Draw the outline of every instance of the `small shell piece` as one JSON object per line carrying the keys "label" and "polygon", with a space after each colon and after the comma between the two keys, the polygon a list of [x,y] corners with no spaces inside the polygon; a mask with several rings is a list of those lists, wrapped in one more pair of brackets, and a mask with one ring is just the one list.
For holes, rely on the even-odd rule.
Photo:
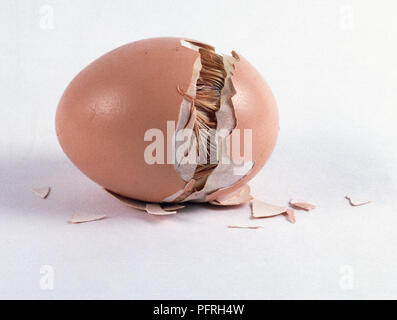
{"label": "small shell piece", "polygon": [[82,212],[77,212],[73,215],[72,219],[69,222],[74,224],[81,223],[89,222],[94,221],[101,220],[106,218],[106,215],[91,214]]}
{"label": "small shell piece", "polygon": [[293,209],[289,208],[286,211],[286,213],[290,222],[292,223],[296,223],[295,212]]}
{"label": "small shell piece", "polygon": [[32,191],[35,194],[39,197],[43,199],[47,198],[51,190],[51,188],[49,187],[42,187],[38,188],[33,188]]}
{"label": "small shell piece", "polygon": [[349,196],[344,197],[348,200],[351,206],[359,206],[367,204],[371,202],[370,200],[363,200],[355,198],[349,197],[351,196]]}
{"label": "small shell piece", "polygon": [[257,199],[253,199],[251,202],[252,208],[252,217],[255,218],[263,218],[270,217],[278,215],[285,213],[287,213],[288,208],[283,206],[279,206],[271,204],[269,204]]}
{"label": "small shell piece", "polygon": [[155,215],[159,215],[161,216],[166,215],[170,215],[178,213],[175,211],[167,211],[163,209],[160,205],[161,204],[153,203],[147,203],[146,206],[146,211],[148,214]]}
{"label": "small shell piece", "polygon": [[253,199],[253,198],[250,193],[250,188],[247,184],[242,187],[234,192],[225,196],[210,201],[210,204],[221,206],[231,206],[238,205],[249,202],[249,201]]}
{"label": "small shell piece", "polygon": [[146,203],[142,201],[140,201],[125,197],[115,193],[109,190],[105,189],[106,191],[121,202],[125,205],[142,211],[146,211]]}
{"label": "small shell piece", "polygon": [[258,229],[262,227],[260,226],[243,226],[233,225],[229,225],[228,228],[246,229]]}
{"label": "small shell piece", "polygon": [[[135,209],[147,212],[147,203],[122,196],[113,192],[109,190],[105,189],[106,191],[125,205],[129,207],[135,208]],[[178,203],[163,203],[160,208],[163,210],[168,211],[173,211],[184,208],[186,206]]]}
{"label": "small shell piece", "polygon": [[312,210],[316,208],[316,206],[305,201],[301,200],[290,200],[289,205],[290,203],[290,206],[296,209],[302,209],[306,211],[308,211]]}

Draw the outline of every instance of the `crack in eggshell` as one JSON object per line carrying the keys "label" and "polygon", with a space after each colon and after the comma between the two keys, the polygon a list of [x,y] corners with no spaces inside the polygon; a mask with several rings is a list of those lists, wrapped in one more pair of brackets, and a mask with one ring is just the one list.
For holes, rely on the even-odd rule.
{"label": "crack in eggshell", "polygon": [[[256,166],[253,160],[240,163],[241,160],[232,161],[234,156],[223,150],[228,148],[220,148],[220,142],[216,140],[215,143],[217,151],[221,161],[213,168],[203,185],[195,189],[196,191],[186,197],[183,201],[201,202],[207,202],[212,201],[219,196],[226,193],[240,183],[245,183],[249,180],[244,178],[251,174],[251,176],[257,173],[257,172],[263,164],[259,163],[260,167]],[[220,93],[220,106],[216,113],[216,133],[225,128],[229,134],[225,136],[222,134],[223,142],[233,133],[237,126],[238,122],[233,98],[236,94],[236,88],[233,81],[239,79],[232,79],[236,70],[236,62],[244,62],[243,66],[248,65],[248,69],[251,70],[249,64],[234,51],[229,55],[223,55],[223,65],[227,75],[224,79],[224,85]],[[201,48],[207,49],[216,53],[214,47],[202,44],[192,40],[181,40],[181,45],[192,50],[200,53],[200,60],[203,54],[209,53]],[[254,73],[255,80],[258,77],[260,83],[257,87],[261,89],[265,88],[265,95],[271,95],[271,92],[259,74]],[[186,93],[181,94],[185,97],[184,103],[193,102],[195,98],[194,95]],[[202,60],[200,70],[196,69],[196,75],[201,73],[203,65],[207,63]],[[173,195],[174,199],[182,194],[182,189]],[[188,179],[192,177],[193,170],[190,168]],[[167,197],[164,201],[172,201],[172,197]],[[185,123],[188,122],[189,117],[185,116]],[[240,94],[238,102],[244,98]],[[188,166],[180,166],[179,170]],[[265,98],[271,100],[269,104],[273,103],[271,98]],[[193,88],[193,81],[189,86]],[[201,144],[197,144],[200,151]],[[182,178],[187,182],[186,176]],[[198,76],[195,80],[201,79]],[[273,112],[269,114],[273,117]],[[276,116],[274,121],[278,121]],[[244,111],[240,110],[240,114]],[[270,148],[272,143],[269,143]]]}
{"label": "crack in eggshell", "polygon": [[184,39],[182,40],[181,41],[181,45],[192,50],[197,51],[200,49],[198,48],[205,48],[209,50],[215,50],[215,47],[211,46],[211,45],[194,40],[188,39]]}
{"label": "crack in eggshell", "polygon": [[192,179],[185,185],[184,189],[181,190],[167,198],[162,201],[167,202],[180,202],[184,199],[185,199],[187,194],[188,196],[191,192],[196,182],[194,179]]}
{"label": "crack in eggshell", "polygon": [[175,199],[176,202],[180,202],[184,200],[192,191],[196,183],[196,180],[192,179],[186,184],[184,189],[183,190],[182,194]]}
{"label": "crack in eggshell", "polygon": [[[223,129],[228,131],[228,135],[221,136],[221,141],[215,141],[215,145],[221,159],[206,179],[204,185],[201,189],[186,196],[185,201],[206,202],[208,196],[221,190],[233,186],[246,176],[252,169],[255,163],[251,161],[236,165],[231,159],[228,154],[226,148],[219,148],[219,142],[222,146],[226,146],[226,141],[237,124],[237,120],[235,115],[232,98],[236,93],[233,83],[231,79],[233,75],[235,61],[239,61],[240,59],[236,52],[232,51],[232,56],[224,55],[222,57],[224,69],[226,75],[223,86],[220,93],[220,107],[215,114],[217,121],[217,132]],[[195,41],[187,40],[181,40],[181,45],[195,51],[200,51],[201,47],[215,52],[215,48]],[[193,171],[193,167],[185,165],[182,166],[178,163],[176,167],[183,180],[187,181],[187,178],[192,178]],[[190,122],[189,117],[186,116],[187,110],[185,99],[181,107],[184,111],[180,113],[184,116],[184,120],[180,117],[178,124],[178,130],[183,127],[183,123]],[[182,200],[181,195],[186,194],[181,190],[176,193],[164,199],[163,201],[170,202],[176,199]],[[197,64],[194,73],[196,82],[190,85],[191,88],[197,84],[203,66]],[[194,101],[194,95],[190,95],[183,93],[184,97],[189,99],[192,104]],[[201,148],[201,143],[198,147]]]}
{"label": "crack in eggshell", "polygon": [[232,102],[232,98],[236,92],[231,79],[234,68],[234,58],[224,54],[223,59],[226,72],[225,84],[221,92],[220,107],[216,113],[217,123],[217,131],[226,130],[229,134],[220,136],[220,141],[215,141],[216,147],[220,155],[221,160],[212,172],[208,177],[203,189],[194,192],[183,201],[206,202],[208,196],[222,189],[231,187],[237,183],[247,175],[252,169],[254,165],[254,161],[250,161],[243,163],[234,163],[229,156],[227,148],[222,147],[226,146],[226,142],[237,123]]}

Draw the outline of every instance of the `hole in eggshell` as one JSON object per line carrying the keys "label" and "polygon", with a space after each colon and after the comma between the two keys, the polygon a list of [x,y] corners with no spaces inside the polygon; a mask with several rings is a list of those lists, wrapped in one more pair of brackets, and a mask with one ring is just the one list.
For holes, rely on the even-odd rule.
{"label": "hole in eggshell", "polygon": [[[253,161],[235,164],[229,156],[226,149],[221,146],[226,145],[226,140],[237,124],[232,99],[236,92],[231,79],[235,68],[234,64],[240,57],[233,51],[231,56],[226,55],[222,56],[216,53],[214,47],[189,40],[182,40],[180,45],[199,52],[200,56],[197,60],[193,69],[193,79],[196,83],[194,89],[191,84],[188,91],[184,92],[181,88],[177,87],[178,92],[185,98],[182,103],[180,116],[177,131],[184,127],[191,117],[187,113],[188,108],[185,101],[194,106],[196,117],[193,129],[193,137],[197,154],[197,163],[194,167],[184,164],[176,163],[175,167],[184,181],[196,180],[194,187],[188,194],[182,190],[162,200],[166,202],[186,201],[204,202],[207,196],[217,191],[234,185],[248,174],[252,169],[254,165]],[[216,136],[220,131],[229,133],[225,135]],[[189,154],[188,150],[184,150],[185,156]],[[180,197],[183,192],[184,199]],[[215,136],[220,141],[215,141]]]}
{"label": "hole in eggshell", "polygon": [[200,154],[200,151],[204,151],[205,163],[199,163],[196,168],[192,178],[196,181],[191,193],[198,191],[204,188],[208,177],[217,166],[217,161],[215,164],[211,156],[213,150],[216,150],[216,145],[213,143],[217,127],[217,123],[216,112],[219,111],[221,102],[221,93],[224,86],[227,73],[225,69],[222,56],[216,53],[214,48],[210,46],[201,44],[197,42],[187,41],[198,47],[202,66],[196,84],[196,96],[193,97],[183,92],[178,88],[179,92],[187,99],[191,102],[195,109],[196,115],[194,126],[194,131],[196,132],[197,146],[197,153]]}

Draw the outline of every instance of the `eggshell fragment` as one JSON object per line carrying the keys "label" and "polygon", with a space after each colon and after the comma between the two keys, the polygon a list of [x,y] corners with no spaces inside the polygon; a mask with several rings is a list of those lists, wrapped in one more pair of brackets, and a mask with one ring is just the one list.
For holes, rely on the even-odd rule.
{"label": "eggshell fragment", "polygon": [[184,188],[183,189],[179,191],[175,194],[170,197],[169,197],[164,201],[168,200],[178,202],[185,199],[186,195],[190,194],[190,193],[194,187],[196,180],[192,179],[184,186]]}
{"label": "eggshell fragment", "polygon": [[349,197],[351,196],[348,196],[344,197],[348,200],[351,206],[359,206],[367,204],[371,202],[370,200],[365,200]]}
{"label": "eggshell fragment", "polygon": [[280,206],[269,204],[257,199],[253,199],[251,202],[252,208],[252,217],[255,218],[263,218],[270,217],[282,214],[287,212],[288,208]]}
{"label": "eggshell fragment", "polygon": [[[56,130],[59,141],[64,151],[80,170],[97,183],[116,194],[126,197],[129,206],[142,210],[146,209],[146,202],[168,202],[195,201],[202,202],[211,194],[207,201],[215,200],[244,186],[261,168],[270,156],[276,141],[279,128],[277,106],[269,87],[257,70],[236,52],[232,52],[233,57],[215,60],[214,68],[220,72],[207,72],[208,51],[214,47],[196,41],[178,38],[155,38],[134,42],[113,50],[96,60],[79,73],[64,92],[58,107],[56,119]],[[188,101],[178,88],[184,89],[197,102],[198,92],[207,92],[198,78],[210,78],[212,84],[215,79],[221,78],[216,85],[209,85],[208,88],[223,86],[219,91],[221,107],[226,103],[230,108],[219,108],[215,115],[211,113],[210,122],[217,121],[216,125],[210,124],[217,130],[226,126],[230,131],[251,130],[254,148],[246,169],[243,173],[235,174],[222,161],[215,167],[202,172],[211,172],[207,179],[199,179],[190,198],[168,200],[181,191],[196,172],[196,166],[172,163],[173,150],[169,155],[176,136],[168,133],[168,124],[174,122],[188,126],[196,125],[202,114],[194,108],[187,119]],[[158,143],[167,147],[167,157],[160,156],[165,152],[162,148],[156,149],[156,160],[147,161],[144,155],[149,147]],[[241,140],[241,149],[245,150],[243,134],[232,141]],[[240,156],[229,156],[238,164]],[[225,62],[237,60],[227,68]],[[233,205],[238,199],[233,199],[228,205]],[[199,133],[193,141],[198,144]],[[240,203],[250,201],[246,199],[239,199]],[[196,150],[193,145],[189,150]]]}
{"label": "eggshell fragment", "polygon": [[292,223],[296,223],[295,212],[293,209],[289,208],[287,208],[286,211],[286,213],[288,217],[290,222]]}
{"label": "eggshell fragment", "polygon": [[237,190],[229,194],[227,194],[212,201],[210,201],[211,204],[221,206],[231,206],[238,205],[249,202],[249,201],[253,199],[253,198],[250,194],[250,188],[248,185],[244,185],[244,186]]}
{"label": "eggshell fragment", "polygon": [[106,218],[106,215],[91,214],[82,212],[78,212],[74,214],[72,218],[69,222],[75,224],[89,222],[94,221],[101,220]]}
{"label": "eggshell fragment", "polygon": [[[135,209],[148,212],[147,211],[147,205],[145,202],[132,199],[122,196],[105,189],[106,191],[125,205],[129,207],[135,208]],[[176,203],[163,203],[162,205],[161,203],[161,208],[166,211],[174,211],[180,209],[185,208],[185,205],[180,204]]]}
{"label": "eggshell fragment", "polygon": [[169,211],[173,211],[185,208],[186,206],[181,204],[175,203],[172,203],[168,204],[161,204],[161,206],[164,210]]}
{"label": "eggshell fragment", "polygon": [[258,229],[262,227],[260,226],[241,226],[233,225],[229,225],[228,228],[232,228],[247,229]]}
{"label": "eggshell fragment", "polygon": [[302,209],[306,211],[309,211],[314,209],[317,207],[314,205],[301,200],[290,200],[289,205],[290,203],[290,206],[296,209]]}
{"label": "eggshell fragment", "polygon": [[175,211],[167,211],[162,208],[161,207],[159,204],[155,203],[147,203],[146,206],[146,211],[148,214],[155,215],[162,215],[160,216],[166,215],[170,215],[178,213]]}
{"label": "eggshell fragment", "polygon": [[113,192],[109,190],[105,189],[107,192],[120,201],[127,206],[130,207],[143,211],[146,211],[146,204],[145,202],[136,200],[122,196]]}
{"label": "eggshell fragment", "polygon": [[47,198],[51,190],[51,188],[49,187],[42,187],[38,188],[33,188],[32,191],[35,194],[39,197],[43,199]]}

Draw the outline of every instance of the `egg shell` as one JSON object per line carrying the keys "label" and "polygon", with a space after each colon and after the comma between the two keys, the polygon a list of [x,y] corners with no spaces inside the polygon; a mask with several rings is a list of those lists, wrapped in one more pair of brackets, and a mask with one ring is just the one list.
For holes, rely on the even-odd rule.
{"label": "egg shell", "polygon": [[[82,70],[69,85],[65,91],[59,104],[56,117],[56,129],[59,141],[66,154],[83,173],[105,188],[123,196],[147,202],[158,202],[184,189],[186,182],[181,179],[173,164],[147,164],[144,158],[144,151],[151,142],[144,141],[145,132],[149,129],[160,129],[164,134],[164,150],[167,151],[167,121],[178,122],[183,96],[177,91],[177,87],[186,89],[192,84],[195,62],[201,57],[198,52],[181,45],[181,38],[153,38],[130,43],[114,50],[101,57]],[[238,60],[235,64],[234,74],[231,78],[236,94],[231,98],[236,118],[236,130],[252,129],[254,166],[248,174],[232,186],[218,190],[205,198],[206,202],[224,196],[244,186],[263,166],[269,157],[275,145],[279,128],[276,102],[269,87],[255,68],[243,57],[234,53]],[[244,139],[241,133],[241,150],[244,150]]]}

